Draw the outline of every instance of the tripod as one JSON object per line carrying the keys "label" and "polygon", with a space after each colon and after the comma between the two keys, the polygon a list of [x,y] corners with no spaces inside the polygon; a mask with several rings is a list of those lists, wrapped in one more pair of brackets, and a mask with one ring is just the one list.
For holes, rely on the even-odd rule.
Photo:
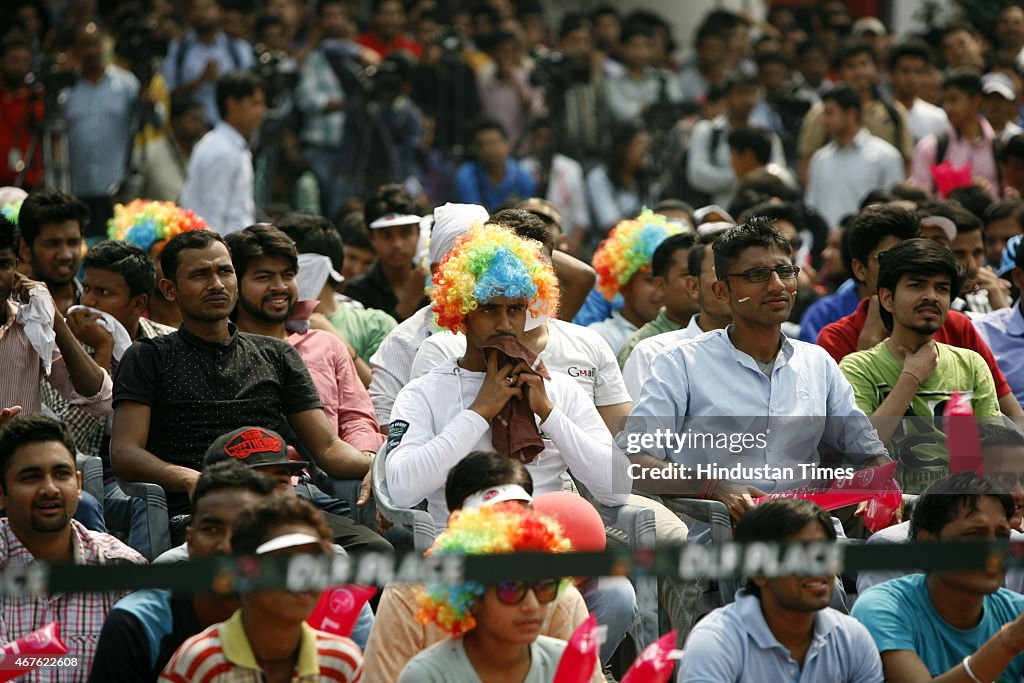
{"label": "tripod", "polygon": [[16,178],[15,184],[21,187],[27,173],[32,167],[36,154],[41,150],[44,172],[45,186],[67,193],[71,192],[70,168],[66,122],[59,112],[56,94],[48,94],[44,101],[44,116],[42,122],[35,119],[33,102],[39,97],[39,91],[35,89],[29,110],[31,114],[30,126],[33,131],[23,167]]}

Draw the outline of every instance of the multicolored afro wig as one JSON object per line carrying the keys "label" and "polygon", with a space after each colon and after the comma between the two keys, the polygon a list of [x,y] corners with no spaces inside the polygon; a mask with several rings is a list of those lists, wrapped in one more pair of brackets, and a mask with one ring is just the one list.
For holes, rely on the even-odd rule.
{"label": "multicolored afro wig", "polygon": [[[463,509],[452,514],[448,529],[440,534],[428,554],[439,553],[477,555],[522,552],[543,552],[554,553],[567,552],[572,548],[557,521],[536,511],[525,508],[519,503],[510,501],[475,509]],[[430,584],[425,587],[419,596],[420,608],[415,617],[423,624],[432,623],[457,638],[475,627],[476,623],[472,610],[477,601],[486,592],[486,585],[476,582],[464,582],[459,584]]]}
{"label": "multicolored afro wig", "polygon": [[190,210],[186,210],[168,201],[135,200],[126,205],[119,204],[114,207],[114,216],[107,223],[109,239],[130,242],[140,247],[156,258],[165,243],[176,235],[190,230],[209,229],[205,221]]}
{"label": "multicolored afro wig", "polygon": [[466,332],[464,317],[480,305],[499,297],[530,299],[529,312],[534,317],[544,314],[555,318],[559,297],[559,283],[552,267],[542,256],[542,247],[538,242],[519,237],[511,229],[495,224],[477,224],[457,240],[455,245],[442,260],[433,276],[430,297],[438,325],[454,332]]}
{"label": "multicolored afro wig", "polygon": [[620,290],[637,272],[650,265],[654,251],[667,237],[682,232],[682,227],[676,224],[669,223],[665,217],[645,208],[638,218],[620,221],[611,231],[608,236],[599,246],[593,257],[593,265],[597,273],[597,288],[610,302]]}

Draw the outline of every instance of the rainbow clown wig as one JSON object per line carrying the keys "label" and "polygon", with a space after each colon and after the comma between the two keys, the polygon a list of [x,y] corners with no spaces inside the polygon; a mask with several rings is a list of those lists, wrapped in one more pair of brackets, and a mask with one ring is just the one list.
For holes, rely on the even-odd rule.
{"label": "rainbow clown wig", "polygon": [[114,216],[107,223],[109,239],[131,242],[148,252],[155,258],[164,243],[181,232],[208,228],[204,220],[191,211],[182,208],[169,201],[135,200],[126,205],[119,204],[114,207]]}
{"label": "rainbow clown wig", "polygon": [[15,225],[18,225],[18,219],[20,212],[20,210],[23,200],[16,200],[18,201],[5,203],[0,206],[0,213],[8,220]]}
{"label": "rainbow clown wig", "polygon": [[[448,529],[440,534],[427,554],[439,553],[475,555],[523,552],[539,552],[558,553],[571,551],[570,543],[555,519],[524,507],[516,502],[510,501],[474,509],[463,509],[452,513]],[[478,600],[486,592],[486,585],[476,582],[464,582],[459,584],[430,584],[425,587],[419,597],[420,608],[416,616],[422,625],[432,623],[457,638],[475,627],[476,623],[472,610]]]}
{"label": "rainbow clown wig", "polygon": [[682,231],[680,226],[668,223],[665,217],[645,208],[638,218],[620,221],[611,231],[608,236],[600,245],[593,258],[593,265],[597,273],[597,288],[610,302],[620,290],[637,272],[650,265],[654,251],[668,237]]}
{"label": "rainbow clown wig", "polygon": [[495,224],[477,224],[456,241],[455,245],[441,261],[433,277],[430,295],[438,325],[454,332],[466,332],[464,317],[479,306],[498,297],[525,298],[530,300],[529,311],[535,317],[544,314],[554,318],[558,310],[559,285],[552,266],[542,257],[542,247],[538,242],[519,237],[511,229]]}

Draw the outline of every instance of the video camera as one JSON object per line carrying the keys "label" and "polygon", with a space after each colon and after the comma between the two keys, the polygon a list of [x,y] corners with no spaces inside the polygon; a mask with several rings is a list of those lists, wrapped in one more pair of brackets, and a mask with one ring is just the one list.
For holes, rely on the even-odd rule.
{"label": "video camera", "polygon": [[262,43],[257,43],[253,48],[255,60],[251,71],[259,76],[263,84],[266,100],[271,107],[275,107],[292,93],[299,80],[299,72],[293,68],[282,68],[293,63],[291,56],[284,50],[271,49]]}

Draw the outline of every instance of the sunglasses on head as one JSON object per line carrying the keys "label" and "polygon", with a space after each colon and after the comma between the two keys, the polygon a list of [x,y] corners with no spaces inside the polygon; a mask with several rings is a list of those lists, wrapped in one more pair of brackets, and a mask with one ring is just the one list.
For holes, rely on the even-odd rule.
{"label": "sunglasses on head", "polygon": [[500,581],[495,584],[496,596],[501,603],[512,606],[520,604],[525,598],[528,591],[532,589],[539,603],[544,604],[550,603],[556,599],[561,583],[558,579],[541,579],[531,583],[521,580],[510,580]]}

